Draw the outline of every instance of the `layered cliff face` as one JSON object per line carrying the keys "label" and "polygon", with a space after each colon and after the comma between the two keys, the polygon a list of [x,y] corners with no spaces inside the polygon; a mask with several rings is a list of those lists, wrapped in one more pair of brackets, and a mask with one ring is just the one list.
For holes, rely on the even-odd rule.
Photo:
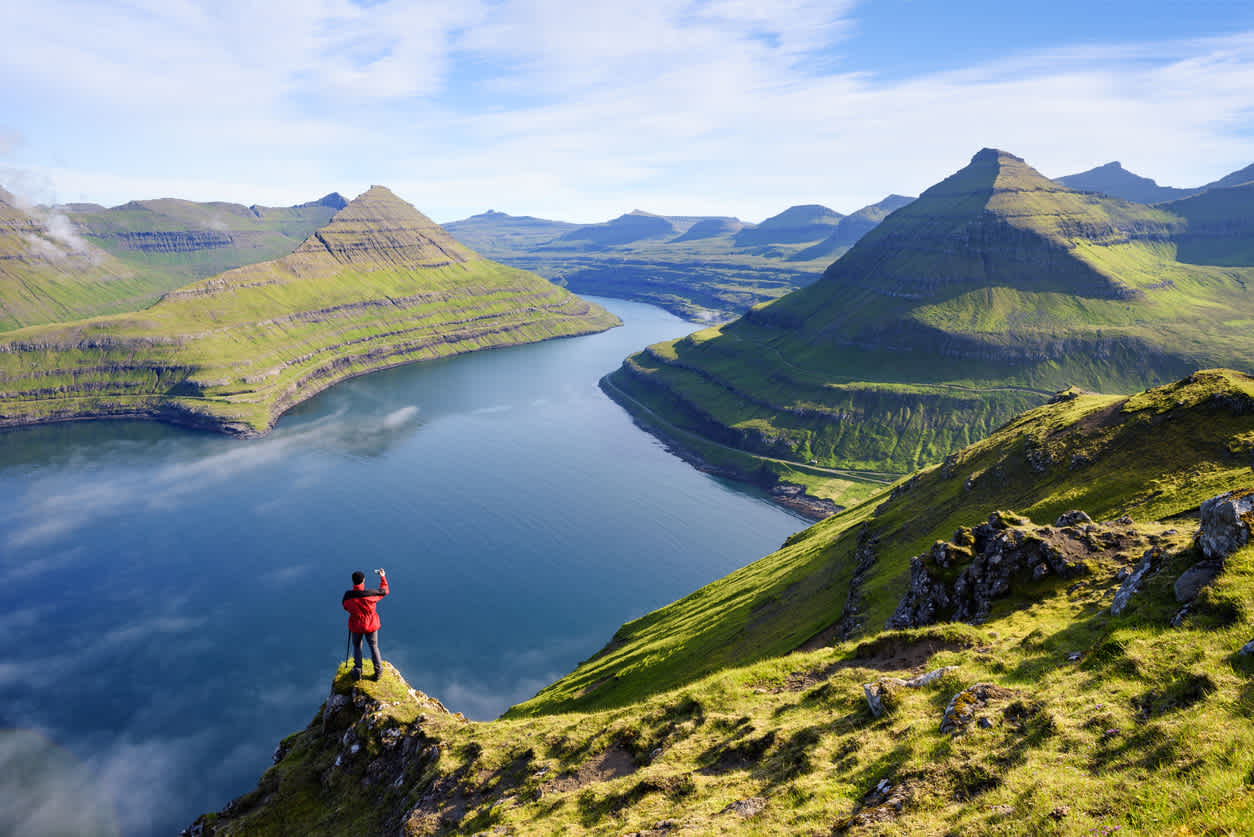
{"label": "layered cliff face", "polygon": [[403,363],[481,349],[602,330],[618,323],[615,317],[534,275],[481,259],[384,187],[374,187],[337,213],[333,220],[284,258],[232,270],[168,293],[159,303],[141,312],[10,332],[0,343],[0,425],[116,415],[163,419],[245,435],[265,432],[284,410],[344,378]]}
{"label": "layered cliff face", "polygon": [[1254,310],[1251,268],[1186,265],[1176,260],[1176,237],[1189,228],[1187,220],[1171,212],[1065,188],[1043,177],[1014,155],[986,148],[964,168],[895,212],[828,268],[820,282],[751,311],[733,324],[653,347],[630,358],[610,379],[615,387],[674,426],[734,447],[774,457],[847,467],[907,471],[984,436],[1014,414],[1073,384],[1097,391],[1132,391],[1209,366],[1246,366],[1254,343],[1243,323]]}
{"label": "layered cliff face", "polygon": [[139,272],[147,271],[164,277],[163,291],[240,266],[278,258],[290,253],[316,230],[323,226],[348,203],[336,192],[317,200],[290,207],[247,206],[222,202],[201,203],[171,198],[130,202],[110,209],[92,205],[68,205],[62,209],[81,236]]}
{"label": "layered cliff face", "polygon": [[130,267],[83,238],[64,214],[35,208],[22,208],[9,192],[0,189],[0,332],[31,325],[77,318],[136,307],[155,298],[157,284],[152,277]]}

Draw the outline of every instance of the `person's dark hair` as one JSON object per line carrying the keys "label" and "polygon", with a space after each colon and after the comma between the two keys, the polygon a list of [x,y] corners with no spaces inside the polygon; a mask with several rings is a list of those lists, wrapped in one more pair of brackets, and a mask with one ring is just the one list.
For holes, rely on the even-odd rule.
{"label": "person's dark hair", "polygon": [[359,571],[354,571],[352,574],[352,579],[354,584],[359,584],[364,582],[365,576],[363,572]]}

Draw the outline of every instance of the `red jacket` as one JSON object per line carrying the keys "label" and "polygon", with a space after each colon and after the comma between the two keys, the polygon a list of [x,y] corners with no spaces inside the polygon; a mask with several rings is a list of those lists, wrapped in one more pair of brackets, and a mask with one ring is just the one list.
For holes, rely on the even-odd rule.
{"label": "red jacket", "polygon": [[342,598],[342,606],[349,613],[348,628],[355,633],[368,633],[379,630],[381,624],[376,609],[377,602],[389,594],[388,577],[382,576],[378,589],[364,589],[364,583],[354,585],[352,589],[345,592]]}

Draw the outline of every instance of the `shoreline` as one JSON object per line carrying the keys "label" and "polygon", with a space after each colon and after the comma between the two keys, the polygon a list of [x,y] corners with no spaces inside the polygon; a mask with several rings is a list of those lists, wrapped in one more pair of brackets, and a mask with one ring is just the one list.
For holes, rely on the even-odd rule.
{"label": "shoreline", "polygon": [[815,522],[821,521],[838,513],[846,508],[830,500],[809,495],[803,485],[776,480],[767,485],[760,476],[727,465],[713,465],[677,439],[664,428],[641,415],[633,399],[623,393],[610,381],[608,373],[598,381],[598,387],[612,401],[627,412],[634,424],[661,442],[666,450],[701,472],[757,486],[765,491],[772,502]]}

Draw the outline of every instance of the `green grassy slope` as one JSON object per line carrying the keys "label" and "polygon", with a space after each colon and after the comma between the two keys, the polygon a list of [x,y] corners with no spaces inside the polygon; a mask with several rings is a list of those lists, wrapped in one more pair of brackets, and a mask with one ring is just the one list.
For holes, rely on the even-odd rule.
{"label": "green grassy slope", "polygon": [[[626,834],[1080,835],[1245,834],[1254,811],[1250,777],[1254,764],[1254,661],[1235,652],[1254,636],[1254,544],[1234,552],[1180,618],[1174,582],[1200,556],[1192,543],[1198,503],[1216,493],[1253,486],[1254,378],[1215,370],[1129,398],[1074,393],[1017,418],[997,434],[914,476],[880,506],[852,510],[795,535],[782,550],[622,629],[602,654],[499,721],[469,724],[406,683],[388,666],[380,683],[353,684],[341,666],[327,703],[306,729],[287,737],[255,790],[197,824],[209,835],[454,834]],[[1061,538],[1088,570],[1077,578],[1018,578],[982,624],[948,623],[905,630],[880,629],[904,591],[911,556],[1009,506],[999,517],[1028,535]],[[1122,578],[1151,544],[1163,552],[1162,565],[1118,616],[1109,607]],[[1109,524],[1050,527],[1056,515],[1078,507]],[[809,631],[825,625],[849,628],[793,654]],[[871,713],[864,689],[874,683],[885,692],[883,715]],[[932,681],[912,689],[901,682],[943,667]],[[941,720],[951,706],[966,717],[942,731]]]}
{"label": "green grassy slope", "polygon": [[1249,323],[1254,319],[1253,269],[1187,265],[1176,261],[1173,239],[1188,223],[1172,212],[1067,189],[1043,177],[1013,155],[985,149],[965,168],[894,213],[827,270],[821,281],[749,312],[734,323],[633,354],[611,378],[615,386],[685,430],[757,453],[832,466],[908,472],[986,435],[1013,415],[1072,384],[1099,391],[1133,391],[1210,366],[1246,367],[1254,345]]}
{"label": "green grassy slope", "polygon": [[319,200],[291,207],[246,206],[221,202],[200,203],[176,199],[135,201],[108,209],[96,207],[69,208],[67,215],[84,237],[137,270],[148,269],[167,277],[165,291],[236,267],[279,258],[290,253],[313,232],[326,224],[347,203],[340,195],[332,193]]}
{"label": "green grassy slope", "polygon": [[[1077,507],[1102,520],[1128,514],[1137,520],[1160,520],[1194,512],[1202,500],[1249,481],[1254,442],[1254,380],[1236,371],[1205,372],[1135,397],[1071,393],[1019,416],[989,436],[899,484],[888,499],[876,498],[814,525],[778,551],[676,602],[624,626],[603,651],[511,713],[519,715],[618,705],[688,681],[694,676],[790,651],[825,632],[853,636],[882,629],[905,588],[909,557],[926,551],[932,543],[982,519],[995,508],[1013,508],[1040,522],[1052,521],[1060,512]],[[868,561],[851,596],[851,584],[861,560]]]}
{"label": "green grassy slope", "polygon": [[54,213],[20,208],[8,193],[0,189],[0,332],[32,325],[138,308],[153,301],[165,287],[162,279],[151,272],[128,265],[79,236],[66,217]]}
{"label": "green grassy slope", "polygon": [[618,323],[614,316],[533,275],[482,259],[386,189],[375,186],[340,211],[288,257],[227,272],[166,294],[158,304],[139,312],[12,331],[0,338],[0,426],[110,415],[156,418],[250,435],[266,431],[284,410],[341,379],[397,364],[481,349],[602,330]]}

